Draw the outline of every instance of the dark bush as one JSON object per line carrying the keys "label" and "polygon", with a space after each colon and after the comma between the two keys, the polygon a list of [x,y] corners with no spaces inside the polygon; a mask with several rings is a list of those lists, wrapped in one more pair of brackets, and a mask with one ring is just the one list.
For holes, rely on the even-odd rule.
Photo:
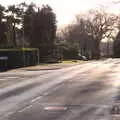
{"label": "dark bush", "polygon": [[0,60],[0,69],[9,69],[21,67],[28,66],[37,65],[38,63],[39,58],[38,54],[39,50],[34,48],[24,48],[22,49],[0,49],[0,55],[1,59],[2,57],[6,57],[9,59],[5,60]]}
{"label": "dark bush", "polygon": [[78,59],[78,50],[76,46],[71,46],[67,49],[63,49],[63,58],[66,59]]}

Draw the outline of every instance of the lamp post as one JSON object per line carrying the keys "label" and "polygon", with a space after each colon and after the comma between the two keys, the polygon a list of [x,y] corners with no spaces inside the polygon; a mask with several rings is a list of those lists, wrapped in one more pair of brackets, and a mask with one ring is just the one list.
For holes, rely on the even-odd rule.
{"label": "lamp post", "polygon": [[[24,43],[25,39],[24,30],[24,24],[23,27],[23,37],[22,42],[22,46],[23,58],[23,66],[25,66],[25,61],[24,48]],[[23,15],[23,24],[24,22],[24,13]]]}
{"label": "lamp post", "polygon": [[39,64],[39,59],[40,61],[39,52],[39,47],[37,50],[38,62],[38,66]]}

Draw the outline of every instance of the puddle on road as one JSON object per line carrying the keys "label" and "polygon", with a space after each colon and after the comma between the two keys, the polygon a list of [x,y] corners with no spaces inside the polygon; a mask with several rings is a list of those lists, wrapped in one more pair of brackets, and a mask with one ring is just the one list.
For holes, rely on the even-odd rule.
{"label": "puddle on road", "polygon": [[50,111],[65,111],[69,108],[62,106],[48,106],[43,108],[45,109],[43,110]]}
{"label": "puddle on road", "polygon": [[60,68],[43,68],[39,69],[26,69],[26,71],[42,71],[49,70],[53,70],[62,69]]}

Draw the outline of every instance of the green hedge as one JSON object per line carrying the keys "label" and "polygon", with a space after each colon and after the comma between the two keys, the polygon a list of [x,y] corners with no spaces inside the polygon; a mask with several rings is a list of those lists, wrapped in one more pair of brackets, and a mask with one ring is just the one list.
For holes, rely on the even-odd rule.
{"label": "green hedge", "polygon": [[35,48],[23,48],[19,49],[0,49],[0,57],[8,57],[8,60],[0,60],[0,69],[10,69],[20,67],[28,66],[37,65],[39,61],[39,49]]}

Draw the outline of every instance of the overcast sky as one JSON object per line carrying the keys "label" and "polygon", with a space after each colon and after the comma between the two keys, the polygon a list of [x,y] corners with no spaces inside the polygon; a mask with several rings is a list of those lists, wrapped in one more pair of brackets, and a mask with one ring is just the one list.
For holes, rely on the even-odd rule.
{"label": "overcast sky", "polygon": [[[116,8],[116,5],[112,5],[112,0],[1,0],[0,2],[1,4],[7,6],[5,5],[16,4],[26,1],[24,2],[33,2],[38,4],[39,5],[45,4],[49,4],[53,9],[57,16],[58,24],[59,26],[63,26],[69,24],[73,20],[75,15],[81,12],[84,12],[92,8],[95,8],[99,6],[100,5],[105,5],[110,6],[110,10],[113,11],[117,12],[120,7],[119,8],[120,4],[119,3],[119,7],[118,4]],[[116,0],[115,0],[113,1],[118,1]]]}

